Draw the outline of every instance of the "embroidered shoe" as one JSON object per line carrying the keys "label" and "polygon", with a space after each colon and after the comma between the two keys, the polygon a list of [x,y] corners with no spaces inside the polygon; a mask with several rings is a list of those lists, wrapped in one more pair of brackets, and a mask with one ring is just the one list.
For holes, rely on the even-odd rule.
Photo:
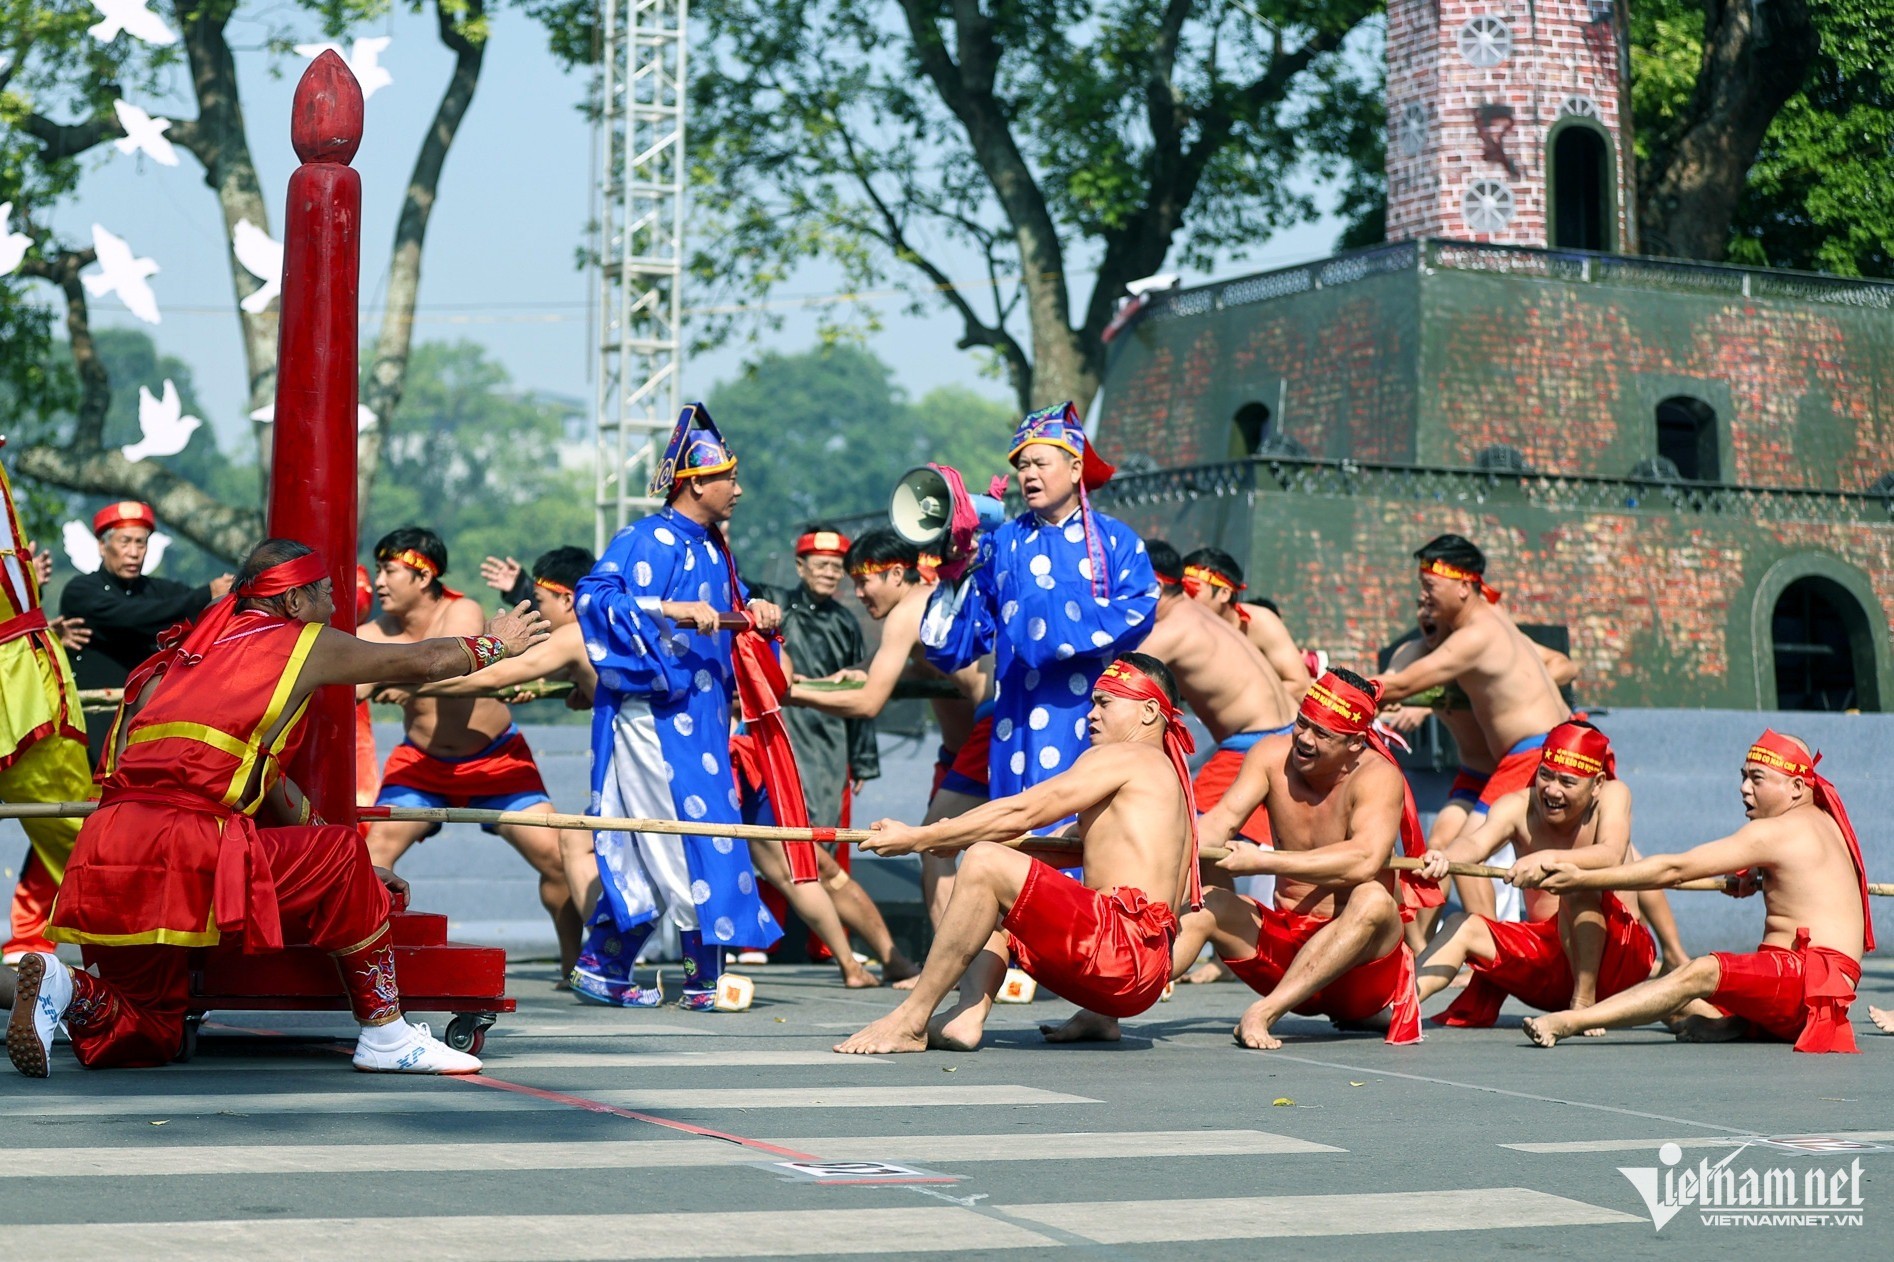
{"label": "embroidered shoe", "polygon": [[686,1011],[707,1012],[716,1010],[716,1000],[717,996],[715,991],[707,991],[685,990],[676,1004],[679,1008]]}
{"label": "embroidered shoe", "polygon": [[39,1078],[50,1077],[50,1056],[53,1037],[73,998],[74,988],[69,969],[53,955],[35,952],[26,954],[20,962],[15,994],[6,1036],[7,1053],[12,1063],[24,1076]]}
{"label": "embroidered shoe", "polygon": [[626,1008],[655,1008],[663,1003],[661,972],[654,987],[644,988],[628,982],[617,982],[575,968],[569,977],[571,992],[581,1002],[597,1005]]}
{"label": "embroidered shoe", "polygon": [[433,1037],[426,1023],[405,1023],[409,1034],[397,1047],[377,1049],[360,1038],[352,1059],[355,1068],[360,1071],[421,1074],[472,1074],[482,1071],[482,1062],[474,1056],[454,1050]]}

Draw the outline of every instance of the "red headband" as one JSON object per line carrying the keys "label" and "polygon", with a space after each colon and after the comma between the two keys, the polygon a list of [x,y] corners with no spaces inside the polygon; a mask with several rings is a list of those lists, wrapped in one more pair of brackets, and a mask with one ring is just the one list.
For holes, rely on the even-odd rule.
{"label": "red headband", "polygon": [[[411,548],[393,552],[378,553],[377,561],[392,560],[421,574],[430,581],[437,580],[443,571],[430,558]],[[448,600],[461,599],[464,593],[442,584],[442,592]]]}
{"label": "red headband", "polygon": [[1437,559],[1422,560],[1419,567],[1422,574],[1431,574],[1458,581],[1466,581],[1475,584],[1482,597],[1489,603],[1496,604],[1501,598],[1501,591],[1485,583],[1482,575]]}
{"label": "red headband", "polygon": [[845,555],[851,546],[849,538],[838,532],[825,530],[806,533],[797,538],[794,551],[797,557],[814,554],[821,555]]}
{"label": "red headband", "polygon": [[1094,692],[1129,700],[1154,702],[1165,721],[1164,749],[1182,785],[1191,824],[1191,853],[1188,897],[1190,910],[1196,910],[1202,903],[1199,869],[1196,801],[1186,757],[1195,751],[1194,739],[1184,724],[1178,707],[1173,704],[1162,686],[1134,665],[1119,658],[1109,665],[1093,686]]}
{"label": "red headband", "polygon": [[258,599],[270,597],[316,583],[328,576],[328,567],[319,554],[312,552],[261,570],[251,581],[236,588],[233,594],[242,599]]}
{"label": "red headband", "polygon": [[1236,581],[1231,577],[1214,568],[1201,565],[1189,565],[1184,568],[1182,582],[1188,594],[1193,595],[1205,585],[1234,593],[1246,589],[1247,585]]}
{"label": "red headband", "polygon": [[1797,742],[1769,729],[1751,744],[1745,760],[1779,771],[1788,776],[1802,778],[1812,789],[1816,805],[1834,820],[1848,845],[1860,887],[1864,928],[1864,952],[1875,951],[1875,941],[1865,865],[1856,832],[1834,785],[1814,769],[1821,760],[1819,752],[1812,756]]}
{"label": "red headband", "polygon": [[[1340,735],[1364,737],[1371,748],[1394,765],[1403,782],[1403,805],[1399,833],[1402,852],[1407,858],[1419,858],[1427,848],[1411,788],[1386,740],[1375,726],[1381,691],[1380,683],[1371,680],[1366,691],[1344,681],[1330,670],[1310,685],[1299,708],[1299,716],[1308,723]],[[1403,920],[1411,920],[1417,908],[1443,905],[1446,897],[1437,884],[1410,870],[1398,873]]]}
{"label": "red headband", "polygon": [[1542,749],[1541,764],[1583,776],[1595,776],[1602,773],[1609,779],[1615,779],[1615,755],[1606,736],[1595,728],[1568,722],[1555,727],[1547,736]]}
{"label": "red headband", "polygon": [[1311,684],[1300,705],[1300,715],[1312,724],[1338,734],[1354,736],[1370,733],[1378,711],[1380,685],[1371,683],[1371,691],[1366,692],[1342,680],[1332,670]]}

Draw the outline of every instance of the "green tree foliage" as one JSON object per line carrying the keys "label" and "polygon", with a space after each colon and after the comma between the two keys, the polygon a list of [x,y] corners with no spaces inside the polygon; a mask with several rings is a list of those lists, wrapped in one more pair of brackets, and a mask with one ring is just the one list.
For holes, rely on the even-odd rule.
{"label": "green tree foliage", "polygon": [[1373,117],[1378,58],[1346,55],[1372,42],[1377,0],[1269,0],[1206,4],[1183,0],[1017,0],[949,5],[938,0],[707,0],[692,7],[707,36],[693,54],[694,276],[746,298],[762,295],[814,259],[838,268],[852,287],[870,289],[895,278],[920,284],[916,306],[943,304],[962,322],[961,348],[984,351],[1005,375],[1021,408],[1070,398],[1086,408],[1104,370],[1102,333],[1127,282],[1160,271],[1169,259],[1199,267],[1240,255],[1279,227],[1312,218],[1319,208],[1292,177],[1375,147],[1357,124]]}
{"label": "green tree foliage", "polygon": [[746,571],[765,577],[761,565],[785,555],[800,527],[814,520],[884,512],[895,481],[908,469],[930,461],[955,465],[975,491],[983,491],[992,476],[1005,471],[1006,448],[1017,418],[1010,408],[962,386],[939,387],[914,402],[893,382],[890,368],[864,348],[843,344],[792,355],[766,354],[741,378],[718,385],[705,402],[739,457],[739,474],[745,493],[732,524],[732,542]]}
{"label": "green tree foliage", "polygon": [[498,598],[478,579],[480,561],[487,555],[514,556],[527,566],[542,552],[567,543],[590,547],[593,535],[589,440],[577,449],[587,464],[583,471],[561,467],[561,456],[574,406],[513,390],[506,371],[473,342],[423,343],[413,350],[399,423],[384,441],[381,478],[361,531],[364,564],[375,540],[398,525],[415,524],[437,531],[449,548],[450,583],[494,608]]}
{"label": "green tree foliage", "polygon": [[[1816,48],[1796,89],[1769,115],[1753,150],[1725,139],[1697,146],[1697,168],[1712,172],[1719,164],[1738,163],[1726,242],[1706,242],[1705,256],[1747,263],[1822,270],[1844,275],[1894,276],[1894,0],[1811,0],[1795,9],[1813,30]],[[1713,133],[1719,96],[1731,114],[1756,108],[1755,94],[1744,95],[1716,78],[1743,73],[1742,58],[1705,47],[1706,0],[1642,0],[1629,6],[1632,100],[1647,234],[1668,213],[1650,197],[1653,171],[1690,149],[1688,133],[1709,119]],[[1789,21],[1788,13],[1760,6],[1724,13],[1721,31],[1732,49],[1731,20],[1747,19],[1748,61],[1781,64],[1779,47],[1791,34],[1768,26]],[[1688,226],[1669,231],[1663,236],[1691,240]]]}

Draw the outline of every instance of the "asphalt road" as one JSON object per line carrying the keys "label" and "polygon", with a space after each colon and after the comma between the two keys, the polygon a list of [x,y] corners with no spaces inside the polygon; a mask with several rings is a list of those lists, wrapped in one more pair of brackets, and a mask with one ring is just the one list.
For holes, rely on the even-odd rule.
{"label": "asphalt road", "polygon": [[[0,1144],[8,1174],[0,1207],[0,1259],[499,1259],[914,1256],[1252,1259],[1281,1242],[1301,1257],[1402,1258],[1521,1256],[1777,1258],[1802,1248],[1826,1258],[1882,1257],[1894,1210],[1894,1040],[1858,1023],[1864,1055],[1812,1057],[1772,1044],[1684,1047],[1654,1028],[1534,1050],[1522,1039],[1513,1007],[1495,1031],[1434,1031],[1419,1048],[1386,1048],[1376,1036],[1338,1036],[1316,1019],[1290,1019],[1281,1052],[1240,1051],[1228,1034],[1249,993],[1235,984],[1182,988],[1108,1048],[1048,1048],[1033,1027],[1071,1012],[1058,1000],[999,1010],[985,1051],[863,1059],[829,1055],[828,1045],[892,1005],[889,992],[843,992],[823,967],[754,969],[760,997],[743,1015],[601,1011],[553,991],[550,965],[519,964],[512,976],[522,1009],[490,1034],[485,1081],[376,1078],[352,1073],[344,1056],[352,1027],[330,1015],[213,1014],[192,1063],[158,1070],[85,1072],[59,1047],[51,1080],[0,1079]],[[1814,1169],[1864,1226],[1716,1226],[1688,1206],[1659,1228],[1624,1169],[1660,1171],[1664,1142],[1679,1144],[1677,1172],[1725,1160],[1732,1171],[1787,1169],[1803,1195]],[[1872,959],[1863,1001],[1894,999],[1894,962]],[[788,1162],[845,1162],[816,1179]],[[1768,1141],[1817,1136],[1822,1152]]]}

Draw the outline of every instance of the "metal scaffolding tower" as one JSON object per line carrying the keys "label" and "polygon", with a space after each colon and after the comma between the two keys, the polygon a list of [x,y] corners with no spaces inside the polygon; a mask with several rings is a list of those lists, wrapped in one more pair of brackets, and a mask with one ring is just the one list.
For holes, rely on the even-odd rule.
{"label": "metal scaffolding tower", "polygon": [[657,506],[646,494],[649,480],[679,410],[685,178],[686,52],[688,0],[602,0],[602,95],[598,126],[600,174],[596,248],[600,283],[600,333],[597,389],[596,539],[599,550],[633,513]]}

